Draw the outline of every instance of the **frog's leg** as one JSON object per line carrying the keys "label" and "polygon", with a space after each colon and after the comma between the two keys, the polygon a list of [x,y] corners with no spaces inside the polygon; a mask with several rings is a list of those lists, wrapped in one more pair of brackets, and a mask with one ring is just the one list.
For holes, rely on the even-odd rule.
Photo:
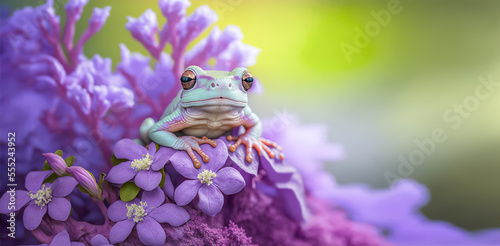
{"label": "frog's leg", "polygon": [[217,145],[216,142],[205,137],[201,139],[190,136],[186,136],[178,137],[173,133],[181,130],[188,126],[188,123],[185,118],[181,116],[180,110],[176,110],[153,125],[149,132],[149,136],[151,140],[160,145],[172,148],[178,150],[185,150],[191,158],[195,167],[200,169],[201,165],[194,154],[194,150],[202,157],[204,162],[208,162],[209,158],[201,149],[199,145],[206,143],[210,144],[214,147]]}
{"label": "frog's leg", "polygon": [[[256,150],[259,155],[262,155],[264,150],[272,159],[276,156],[269,146],[273,147],[277,149],[281,152],[281,147],[277,144],[271,141],[266,139],[260,138],[262,130],[262,125],[260,120],[257,115],[252,112],[248,106],[243,111],[242,119],[246,132],[238,137],[234,137],[230,135],[227,136],[227,140],[232,141],[237,140],[234,144],[229,147],[230,152],[234,152],[243,143],[246,147],[246,153],[247,151],[246,159],[249,163],[253,160],[252,151],[252,147]],[[280,158],[284,160],[284,154],[280,153]]]}

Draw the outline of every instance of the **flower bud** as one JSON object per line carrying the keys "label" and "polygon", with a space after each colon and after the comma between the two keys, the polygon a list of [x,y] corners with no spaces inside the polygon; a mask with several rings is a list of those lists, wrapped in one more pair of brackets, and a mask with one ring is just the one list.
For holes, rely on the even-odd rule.
{"label": "flower bud", "polygon": [[105,23],[110,14],[111,6],[107,6],[103,8],[94,8],[92,15],[89,20],[89,28],[91,33],[94,34],[98,32],[102,27]]}
{"label": "flower bud", "polygon": [[101,197],[101,190],[98,186],[95,179],[94,178],[87,170],[79,166],[73,166],[71,167],[67,167],[67,172],[69,172],[77,181],[90,195],[94,197],[99,198]]}
{"label": "flower bud", "polygon": [[64,159],[60,156],[56,154],[52,153],[45,153],[47,154],[43,154],[48,163],[51,168],[57,175],[62,176],[66,174],[67,174],[66,167],[67,169],[67,166]]}

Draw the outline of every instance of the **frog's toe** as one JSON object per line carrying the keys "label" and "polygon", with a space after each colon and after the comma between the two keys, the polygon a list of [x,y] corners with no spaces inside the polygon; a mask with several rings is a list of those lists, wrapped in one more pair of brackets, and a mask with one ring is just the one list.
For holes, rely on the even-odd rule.
{"label": "frog's toe", "polygon": [[194,153],[192,149],[192,148],[188,147],[190,148],[186,148],[185,150],[188,154],[192,160],[193,162],[194,167],[197,168],[197,169],[201,167],[201,165]]}
{"label": "frog's toe", "polygon": [[204,135],[201,139],[196,137],[191,137],[191,139],[195,140],[199,145],[204,144],[209,144],[213,147],[216,147],[217,146],[217,142],[208,138],[205,136]]}
{"label": "frog's toe", "polygon": [[260,139],[264,146],[265,145],[270,146],[275,148],[279,150],[280,151],[282,151],[282,148],[276,143],[270,140],[269,140],[262,138]]}

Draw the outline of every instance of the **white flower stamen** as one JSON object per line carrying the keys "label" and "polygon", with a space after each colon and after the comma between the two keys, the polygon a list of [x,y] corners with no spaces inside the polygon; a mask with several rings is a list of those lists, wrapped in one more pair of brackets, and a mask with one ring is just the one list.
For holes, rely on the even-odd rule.
{"label": "white flower stamen", "polygon": [[213,178],[217,177],[216,176],[216,173],[211,171],[212,170],[206,170],[206,169],[202,171],[204,172],[199,173],[197,177],[203,185],[204,184],[211,185],[213,182]]}
{"label": "white flower stamen", "polygon": [[52,191],[50,187],[45,188],[45,184],[43,185],[42,185],[40,190],[39,190],[34,194],[30,192],[27,194],[29,194],[31,199],[35,201],[35,202],[41,209],[51,201],[52,195]]}
{"label": "white flower stamen", "polygon": [[152,165],[153,159],[152,161],[152,157],[148,152],[147,154],[142,156],[144,157],[140,159],[134,159],[131,163],[131,168],[137,171],[146,170],[150,170],[150,166]]}
{"label": "white flower stamen", "polygon": [[129,219],[133,217],[133,221],[136,223],[137,223],[144,220],[142,219],[148,214],[145,209],[145,208],[147,205],[147,203],[141,201],[140,204],[138,204],[126,205],[127,210],[127,214],[126,214],[128,218]]}

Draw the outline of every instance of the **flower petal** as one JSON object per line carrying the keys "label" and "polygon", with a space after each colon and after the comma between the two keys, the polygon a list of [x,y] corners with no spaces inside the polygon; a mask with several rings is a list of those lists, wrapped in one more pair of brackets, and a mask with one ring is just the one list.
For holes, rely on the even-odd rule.
{"label": "flower petal", "polygon": [[177,205],[170,203],[168,203],[163,205],[152,210],[149,214],[149,216],[153,218],[157,221],[161,223],[167,223],[173,226],[178,226],[182,225],[188,221],[190,217],[186,210],[184,208]]}
{"label": "flower petal", "polygon": [[49,175],[53,173],[53,171],[51,170],[48,170],[44,171],[35,171],[29,172],[26,176],[25,186],[28,191],[38,191],[43,182]]}
{"label": "flower petal", "polygon": [[111,168],[106,177],[106,180],[111,183],[120,184],[122,184],[132,179],[137,173],[137,171],[133,170],[131,167],[131,161],[127,161],[120,164]]}
{"label": "flower petal", "polygon": [[133,220],[129,219],[126,220],[120,221],[118,222],[111,228],[109,236],[111,245],[112,244],[117,244],[121,242],[125,241],[130,234],[135,225],[135,221],[134,223]]}
{"label": "flower petal", "polygon": [[22,190],[15,190],[14,196],[15,200],[15,205],[16,206],[12,207],[9,204],[11,197],[12,192],[5,192],[0,199],[0,213],[2,214],[6,214],[12,212],[18,211],[19,210],[23,207],[31,200],[28,194],[28,191]]}
{"label": "flower petal", "polygon": [[[213,140],[217,142],[217,146],[215,148],[208,144],[204,144],[200,145],[200,147],[205,154],[209,156],[209,162],[205,163],[202,163],[202,167],[199,169],[206,169],[211,170],[215,172],[217,171],[224,166],[228,157],[228,148],[224,142],[219,139],[217,139]],[[201,160],[203,159],[198,159]]]}
{"label": "flower petal", "polygon": [[[244,145],[240,145],[235,151],[236,152],[228,152],[228,157],[229,155],[228,161],[235,165],[239,167],[244,171],[255,176],[257,176],[259,164],[259,160],[258,158],[253,158],[251,162],[247,162],[246,159],[246,149]],[[234,144],[234,141],[231,142],[227,140],[225,136],[222,136],[220,139],[225,142],[227,146]],[[252,148],[252,155],[255,157],[259,156],[256,150]]]}
{"label": "flower petal", "polygon": [[127,210],[126,205],[135,204],[135,203],[139,203],[139,199],[135,198],[131,201],[127,202],[121,201],[123,200],[118,200],[110,205],[108,208],[107,212],[108,216],[111,221],[116,222],[126,219],[128,217],[126,216]]}
{"label": "flower petal", "polygon": [[147,147],[148,153],[152,156],[154,156],[156,152],[156,146],[155,142],[151,142]]}
{"label": "flower petal", "polygon": [[285,182],[291,179],[292,175],[296,172],[296,169],[292,166],[283,163],[281,160],[277,159],[270,158],[267,154],[264,154],[260,156],[260,162],[261,166],[266,172],[269,178],[270,179],[274,182]]}
{"label": "flower petal", "polygon": [[66,230],[59,232],[52,240],[52,241],[50,244],[50,246],[70,246],[71,244],[70,238],[68,233],[67,230]]}
{"label": "flower petal", "polygon": [[215,172],[224,166],[228,156],[228,151],[226,146],[224,142],[216,138],[217,146],[213,147],[208,144],[203,144],[199,146],[205,154],[209,157],[209,161],[205,163],[199,155],[195,151],[195,155],[201,163],[201,168],[198,169],[194,167],[192,160],[185,151],[177,151],[170,159],[170,161],[177,172],[189,179],[197,179],[197,175],[203,171],[204,169],[211,170]]}
{"label": "flower petal", "polygon": [[137,143],[130,139],[122,139],[115,144],[114,149],[114,155],[119,159],[126,159],[130,160],[139,159],[143,157],[143,155],[147,154],[148,152],[146,148],[142,146],[137,144]]}
{"label": "flower petal", "polygon": [[286,182],[280,183],[275,183],[276,188],[278,188],[278,193],[281,198],[284,202],[286,211],[288,215],[297,221],[305,221],[309,218],[310,214],[306,203],[304,183],[298,171],[296,171],[290,180]]}
{"label": "flower petal", "polygon": [[212,185],[204,185],[199,189],[198,194],[199,198],[199,202],[198,204],[200,209],[208,215],[213,217],[214,216],[218,213],[219,213],[223,206],[224,202],[224,198],[221,192],[216,186]]}
{"label": "flower petal", "polygon": [[150,191],[154,189],[159,186],[162,177],[161,173],[156,171],[150,170],[142,170],[144,171],[139,171],[135,178],[135,184],[139,187],[147,191]]}
{"label": "flower petal", "polygon": [[[175,170],[181,174],[183,176],[189,179],[196,179],[198,174],[201,172],[200,170],[195,168],[192,160],[188,155],[186,151],[178,151],[170,157],[170,161]],[[202,161],[202,158],[198,160]],[[196,158],[200,158],[199,156]]]}
{"label": "flower petal", "polygon": [[166,239],[166,235],[164,230],[157,221],[156,222],[153,218],[147,217],[145,217],[143,221],[139,222],[137,226],[137,231],[139,238],[140,241],[145,245],[160,245],[160,246],[164,244]]}
{"label": "flower petal", "polygon": [[164,167],[164,166],[173,155],[178,151],[171,148],[161,146],[158,151],[154,154],[153,163],[151,167],[153,170],[157,171]]}
{"label": "flower petal", "polygon": [[54,220],[65,221],[68,217],[70,213],[71,209],[71,203],[65,198],[56,197],[52,197],[52,201],[48,203],[48,210],[50,217],[54,219]]}
{"label": "flower petal", "polygon": [[94,246],[110,245],[109,240],[108,242],[107,238],[100,234],[98,234],[92,238],[91,241],[91,245]]}
{"label": "flower petal", "polygon": [[214,179],[214,185],[216,185],[223,193],[227,195],[231,195],[239,192],[243,189],[246,184],[242,176],[235,168],[231,167],[226,167],[219,170],[216,175],[217,175]]}
{"label": "flower petal", "polygon": [[30,230],[34,230],[35,229],[39,226],[44,215],[46,214],[47,210],[47,206],[40,207],[32,201],[25,210],[23,216],[23,223],[26,229]]}
{"label": "flower petal", "polygon": [[53,196],[62,197],[68,196],[71,193],[78,183],[73,177],[67,176],[63,176],[65,177],[60,177],[56,179],[53,183],[51,187]]}
{"label": "flower petal", "polygon": [[165,195],[163,191],[158,187],[156,187],[156,188],[150,191],[144,191],[140,200],[147,203],[148,207],[158,207],[165,202]]}
{"label": "flower petal", "polygon": [[192,201],[195,198],[198,191],[202,185],[202,183],[198,180],[186,180],[178,186],[175,191],[174,198],[175,196],[175,201],[178,205],[182,206],[186,205]]}
{"label": "flower petal", "polygon": [[166,171],[165,173],[165,179],[163,188],[162,188],[165,193],[169,198],[174,199],[174,193],[175,189],[171,180],[170,176]]}

